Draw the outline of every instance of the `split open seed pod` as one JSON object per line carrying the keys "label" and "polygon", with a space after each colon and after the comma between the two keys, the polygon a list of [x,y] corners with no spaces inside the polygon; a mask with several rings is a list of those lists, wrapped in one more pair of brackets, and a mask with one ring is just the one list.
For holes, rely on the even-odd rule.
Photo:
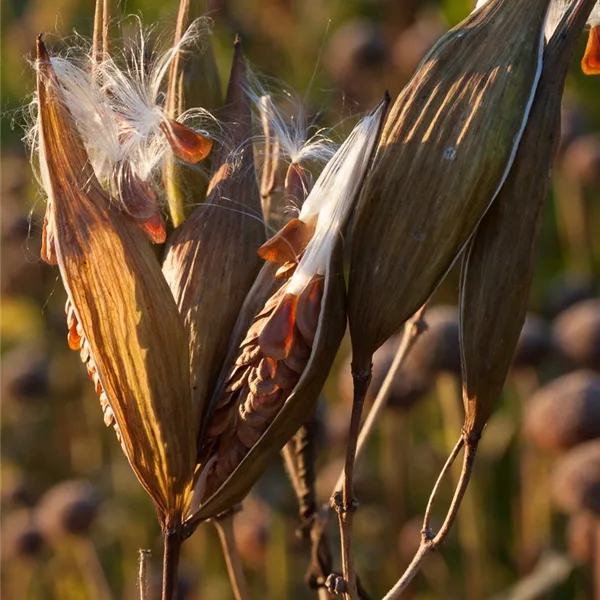
{"label": "split open seed pod", "polygon": [[140,481],[153,499],[164,528],[181,521],[194,469],[196,425],[191,420],[187,341],[179,313],[153,253],[136,224],[113,204],[97,180],[72,118],[60,97],[60,89],[41,38],[37,46],[39,157],[43,185],[48,197],[46,220],[46,248],[52,247],[68,297],[67,308],[70,347],[78,349],[96,385],[107,423],[113,423],[127,457]]}
{"label": "split open seed pod", "polygon": [[190,525],[218,514],[242,500],[256,480],[310,415],[336,355],[346,327],[345,290],[342,261],[343,241],[347,223],[370,163],[387,107],[385,100],[373,114],[361,121],[325,168],[303,206],[299,215],[261,249],[261,254],[269,261],[279,266],[277,277],[285,280],[256,315],[239,347],[236,360],[230,371],[221,396],[216,403],[203,439],[200,455],[201,474],[195,492],[198,508],[188,521]]}
{"label": "split open seed pod", "polygon": [[525,319],[535,260],[543,207],[547,194],[550,174],[560,139],[560,119],[563,88],[575,44],[594,2],[590,0],[578,2],[577,8],[567,14],[546,48],[542,73],[528,122],[511,171],[498,196],[478,227],[463,260],[460,288],[461,351],[463,374],[463,397],[465,408],[465,431],[468,436],[478,438],[499,398],[518,343],[519,336]]}
{"label": "split open seed pod", "polygon": [[244,300],[262,264],[256,252],[265,239],[259,192],[254,174],[252,148],[241,144],[250,137],[250,104],[244,92],[246,67],[240,43],[236,42],[234,58],[227,98],[226,120],[232,123],[231,139],[236,149],[232,154],[222,149],[213,156],[215,170],[206,202],[198,207],[169,237],[163,272],[185,322],[190,344],[190,367],[194,423],[200,423],[207,397],[215,383],[228,348],[229,338]]}
{"label": "split open seed pod", "polygon": [[541,69],[544,21],[549,0],[491,0],[485,7],[473,14],[440,39],[424,60],[414,77],[396,100],[386,124],[373,167],[360,197],[354,226],[349,285],[349,316],[355,369],[368,370],[373,352],[408,319],[430,296],[452,265],[496,195],[510,168],[528,116]]}

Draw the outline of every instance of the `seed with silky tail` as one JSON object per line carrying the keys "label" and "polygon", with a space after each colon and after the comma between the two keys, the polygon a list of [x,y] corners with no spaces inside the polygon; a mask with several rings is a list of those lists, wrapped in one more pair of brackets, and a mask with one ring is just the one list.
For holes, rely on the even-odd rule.
{"label": "seed with silky tail", "polygon": [[373,166],[359,199],[353,232],[348,299],[354,369],[368,374],[373,353],[389,337],[426,301],[448,271],[496,195],[511,165],[526,122],[540,73],[544,39],[544,23],[549,0],[493,0],[443,36],[426,57],[412,80],[396,100],[386,124]]}
{"label": "seed with silky tail", "polygon": [[467,438],[477,439],[497,403],[514,354],[526,314],[544,203],[547,195],[550,173],[560,138],[560,118],[562,94],[570,60],[576,43],[594,2],[590,0],[579,0],[564,16],[546,49],[541,78],[524,135],[511,171],[497,198],[477,229],[463,260],[460,289],[460,323],[465,415],[464,430]]}
{"label": "seed with silky tail", "polygon": [[190,345],[190,369],[195,423],[200,423],[209,392],[215,384],[228,348],[228,342],[242,304],[260,269],[261,262],[256,252],[266,238],[259,193],[254,173],[252,147],[246,143],[250,136],[251,115],[249,101],[245,93],[246,66],[240,42],[236,41],[232,70],[227,94],[225,120],[231,124],[230,139],[235,149],[229,153],[224,147],[214,154],[213,159],[214,174],[210,183],[206,202],[200,205],[170,236],[163,268],[164,275],[172,290],[189,335]]}
{"label": "seed with silky tail", "polygon": [[196,490],[199,511],[188,520],[190,524],[215,515],[231,507],[245,496],[254,482],[309,416],[330,368],[344,333],[346,323],[345,292],[342,263],[342,245],[347,222],[371,160],[387,105],[385,100],[373,114],[361,121],[325,168],[303,206],[298,218],[262,247],[261,254],[279,267],[279,274],[282,284],[258,311],[237,352],[237,357],[214,407],[202,445],[200,460],[202,471]]}
{"label": "seed with silky tail", "polygon": [[37,51],[39,158],[43,187],[48,197],[46,218],[45,251],[58,265],[68,297],[69,346],[79,351],[94,381],[108,423],[114,424],[125,454],[140,481],[154,502],[163,528],[179,527],[189,496],[194,467],[195,425],[190,419],[191,405],[189,388],[188,351],[184,328],[171,293],[162,276],[154,254],[134,221],[115,208],[96,178],[77,128],[60,95],[60,89],[43,42],[38,40]]}

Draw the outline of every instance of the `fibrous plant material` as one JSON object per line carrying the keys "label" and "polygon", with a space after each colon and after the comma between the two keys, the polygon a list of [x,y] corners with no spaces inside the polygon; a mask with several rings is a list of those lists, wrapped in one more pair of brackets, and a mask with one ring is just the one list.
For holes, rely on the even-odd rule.
{"label": "fibrous plant material", "polygon": [[542,74],[527,126],[512,169],[496,200],[482,221],[466,252],[462,267],[460,292],[462,365],[463,369],[463,395],[466,415],[464,429],[468,438],[478,439],[500,396],[517,344],[526,314],[543,208],[547,194],[550,174],[560,139],[560,115],[562,95],[570,60],[580,33],[594,2],[579,2],[567,12],[546,49]]}
{"label": "fibrous plant material", "polygon": [[385,101],[374,113],[360,122],[324,170],[303,206],[298,218],[262,247],[261,254],[277,266],[282,283],[259,311],[238,350],[236,361],[214,406],[202,444],[200,460],[203,469],[197,489],[199,509],[190,522],[213,516],[241,499],[272,458],[305,421],[315,403],[341,341],[345,327],[345,289],[341,265],[343,236],[348,219],[369,164],[379,133],[386,106]]}
{"label": "fibrous plant material", "polygon": [[497,194],[512,164],[529,112],[541,70],[544,22],[549,0],[492,0],[444,36],[429,53],[414,77],[394,103],[380,142],[374,167],[367,180],[359,201],[354,229],[349,286],[349,315],[355,368],[368,371],[373,352],[423,304],[443,278]]}
{"label": "fibrous plant material", "polygon": [[48,198],[45,224],[43,257],[58,265],[68,297],[69,346],[79,350],[95,383],[107,421],[114,424],[125,453],[140,481],[152,498],[164,528],[177,527],[182,518],[193,473],[196,426],[188,420],[191,409],[188,367],[188,353],[184,330],[171,293],[162,276],[154,255],[137,226],[116,209],[98,182],[72,117],[61,98],[61,90],[42,40],[38,40],[38,93],[39,162],[43,186]]}
{"label": "fibrous plant material", "polygon": [[235,149],[220,148],[213,156],[214,173],[210,183],[207,199],[170,235],[163,267],[163,273],[173,293],[186,327],[190,346],[190,373],[192,389],[193,421],[199,424],[205,411],[206,401],[216,382],[228,349],[229,339],[242,305],[260,269],[260,258],[255,253],[265,240],[259,193],[253,170],[252,148],[246,142],[250,133],[250,106],[244,93],[246,68],[240,41],[235,44],[234,59],[226,102],[227,108],[224,117],[232,123],[229,135]]}

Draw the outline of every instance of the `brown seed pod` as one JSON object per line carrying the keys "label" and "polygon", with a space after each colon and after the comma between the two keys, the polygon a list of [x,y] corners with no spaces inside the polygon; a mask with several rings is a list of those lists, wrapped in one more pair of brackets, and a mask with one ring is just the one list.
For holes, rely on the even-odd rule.
{"label": "brown seed pod", "polygon": [[490,205],[506,177],[525,126],[541,69],[544,19],[550,0],[492,0],[440,39],[394,104],[382,136],[375,161],[360,198],[354,224],[349,286],[349,317],[356,371],[368,372],[374,351],[408,319],[429,297],[448,271]]}
{"label": "brown seed pod", "polygon": [[600,437],[600,376],[588,371],[579,371],[559,378],[538,389],[526,404],[524,418],[524,435],[542,449],[551,452],[563,452],[576,445],[591,439]]}
{"label": "brown seed pod", "polygon": [[574,365],[600,370],[600,299],[590,299],[576,304],[559,315],[554,323],[554,334],[559,352]]}
{"label": "brown seed pod", "polygon": [[58,539],[66,535],[87,536],[98,515],[101,503],[99,494],[95,487],[87,482],[79,480],[72,480],[58,484],[45,493],[39,501],[36,511],[36,515],[41,529],[49,540]]}
{"label": "brown seed pod", "polygon": [[[219,149],[212,158],[215,172],[211,181],[206,202],[198,207],[170,236],[163,266],[163,273],[172,291],[187,329],[190,347],[190,369],[193,409],[192,422],[200,424],[208,396],[215,384],[228,348],[229,339],[244,300],[256,277],[261,265],[256,252],[265,239],[259,192],[254,175],[252,148],[246,144],[232,154]],[[237,148],[251,137],[249,100],[244,92],[246,81],[246,65],[239,40],[235,46],[234,59],[226,102],[227,107],[226,120],[233,123],[231,134],[233,144]]]}
{"label": "brown seed pod", "polygon": [[499,398],[513,358],[526,313],[542,215],[551,169],[558,146],[560,133],[560,112],[562,93],[573,49],[593,4],[588,0],[586,13],[586,3],[579,4],[562,22],[546,49],[542,73],[527,125],[512,168],[497,198],[481,222],[464,256],[460,284],[461,343],[466,435],[478,439]]}
{"label": "brown seed pod", "polygon": [[454,306],[439,305],[427,308],[426,320],[427,328],[418,338],[406,360],[406,369],[415,371],[425,374],[429,377],[434,378],[440,373],[447,372],[459,376],[461,372],[459,338],[459,330],[458,309]]}
{"label": "brown seed pod", "polygon": [[525,321],[518,340],[512,364],[513,368],[528,367],[536,368],[548,358],[553,350],[553,341],[550,326],[540,317],[531,313],[526,315]]}
{"label": "brown seed pod", "polygon": [[[311,414],[345,331],[345,290],[342,265],[342,247],[345,228],[369,165],[387,107],[385,100],[373,114],[359,123],[325,168],[299,214],[298,223],[287,225],[281,233],[265,245],[265,255],[278,266],[283,262],[282,285],[261,307],[240,344],[234,364],[216,395],[207,429],[202,439],[200,462],[202,471],[196,489],[200,510],[189,518],[190,525],[224,511],[243,498],[257,478]],[[289,261],[289,244],[301,244],[293,249],[297,257],[294,262]],[[302,228],[315,229],[312,237],[296,234]]]}
{"label": "brown seed pod", "polygon": [[9,514],[3,518],[2,531],[2,538],[3,550],[2,555],[3,559],[28,559],[37,558],[42,554],[45,544],[44,536],[37,524],[30,511],[22,509]]}
{"label": "brown seed pod", "polygon": [[590,564],[594,557],[596,550],[596,538],[600,529],[600,518],[589,513],[584,512],[574,514],[570,517],[566,533],[568,550],[571,557],[579,564]]}
{"label": "brown seed pod", "polygon": [[551,485],[551,494],[554,502],[562,510],[568,513],[575,513],[581,511],[588,511],[596,516],[600,516],[600,440],[593,440],[577,446],[561,458],[556,464],[552,474]]}
{"label": "brown seed pod", "polygon": [[93,377],[106,415],[117,424],[124,450],[137,476],[154,501],[162,522],[180,519],[191,483],[194,465],[194,443],[198,425],[190,420],[189,360],[185,332],[171,292],[163,278],[155,256],[139,229],[126,215],[117,211],[97,180],[72,118],[61,99],[59,87],[43,42],[39,38],[37,63],[41,173],[48,199],[46,218],[46,258],[56,259],[68,297],[69,346],[79,350]]}

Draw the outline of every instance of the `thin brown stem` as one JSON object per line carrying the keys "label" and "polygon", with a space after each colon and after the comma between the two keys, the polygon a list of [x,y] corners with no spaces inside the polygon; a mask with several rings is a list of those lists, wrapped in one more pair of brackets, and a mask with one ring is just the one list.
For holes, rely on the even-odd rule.
{"label": "thin brown stem", "polygon": [[[178,100],[178,85],[180,69],[180,58],[181,54],[179,51],[174,57],[171,63],[169,70],[168,86],[166,102],[166,109],[169,117],[176,118],[177,114]],[[181,0],[179,7],[173,44],[174,47],[180,42],[189,19],[190,0]]]}
{"label": "thin brown stem", "polygon": [[147,600],[148,595],[147,578],[147,568],[148,560],[151,554],[150,550],[144,549],[139,549],[139,560],[138,577],[139,599],[142,600]]}
{"label": "thin brown stem", "polygon": [[[477,449],[477,442],[469,439],[464,436],[456,445],[444,467],[433,490],[425,515],[420,545],[412,561],[402,576],[384,598],[384,600],[395,600],[402,594],[420,570],[427,556],[440,547],[448,535],[457,515],[459,508],[468,486],[473,469],[474,461]],[[464,445],[464,456],[461,474],[449,509],[443,524],[438,533],[434,535],[429,528],[429,522],[433,501],[438,490],[441,479],[448,473],[462,445]]]}
{"label": "thin brown stem", "polygon": [[92,43],[92,73],[94,75],[95,65],[101,61],[102,53],[101,45],[102,45],[101,29],[103,9],[103,0],[96,0],[95,7]]}
{"label": "thin brown stem", "polygon": [[341,494],[336,491],[332,497],[332,504],[338,513],[341,539],[342,570],[345,583],[344,597],[348,600],[358,600],[358,595],[352,541],[353,518],[357,507],[357,503],[354,496],[354,469],[361,417],[366,395],[371,378],[372,369],[367,370],[353,370],[354,393],[344,469],[344,475]]}
{"label": "thin brown stem", "polygon": [[250,600],[250,595],[249,587],[244,574],[243,567],[238,551],[234,535],[233,522],[234,514],[232,510],[227,513],[214,519],[213,522],[218,532],[224,555],[230,580],[234,594],[236,600]]}
{"label": "thin brown stem", "polygon": [[176,600],[178,589],[178,571],[181,546],[183,539],[180,529],[166,529],[164,533],[163,579],[162,586],[162,600]]}
{"label": "thin brown stem", "polygon": [[[380,388],[360,431],[357,444],[355,459],[357,463],[362,454],[368,440],[389,397],[392,386],[397,375],[418,338],[427,329],[424,319],[427,303],[405,324],[403,336],[393,361]],[[344,473],[342,472],[339,477],[334,491],[341,491]]]}
{"label": "thin brown stem", "polygon": [[107,60],[109,56],[109,32],[110,10],[110,0],[103,0],[102,28],[102,60]]}

